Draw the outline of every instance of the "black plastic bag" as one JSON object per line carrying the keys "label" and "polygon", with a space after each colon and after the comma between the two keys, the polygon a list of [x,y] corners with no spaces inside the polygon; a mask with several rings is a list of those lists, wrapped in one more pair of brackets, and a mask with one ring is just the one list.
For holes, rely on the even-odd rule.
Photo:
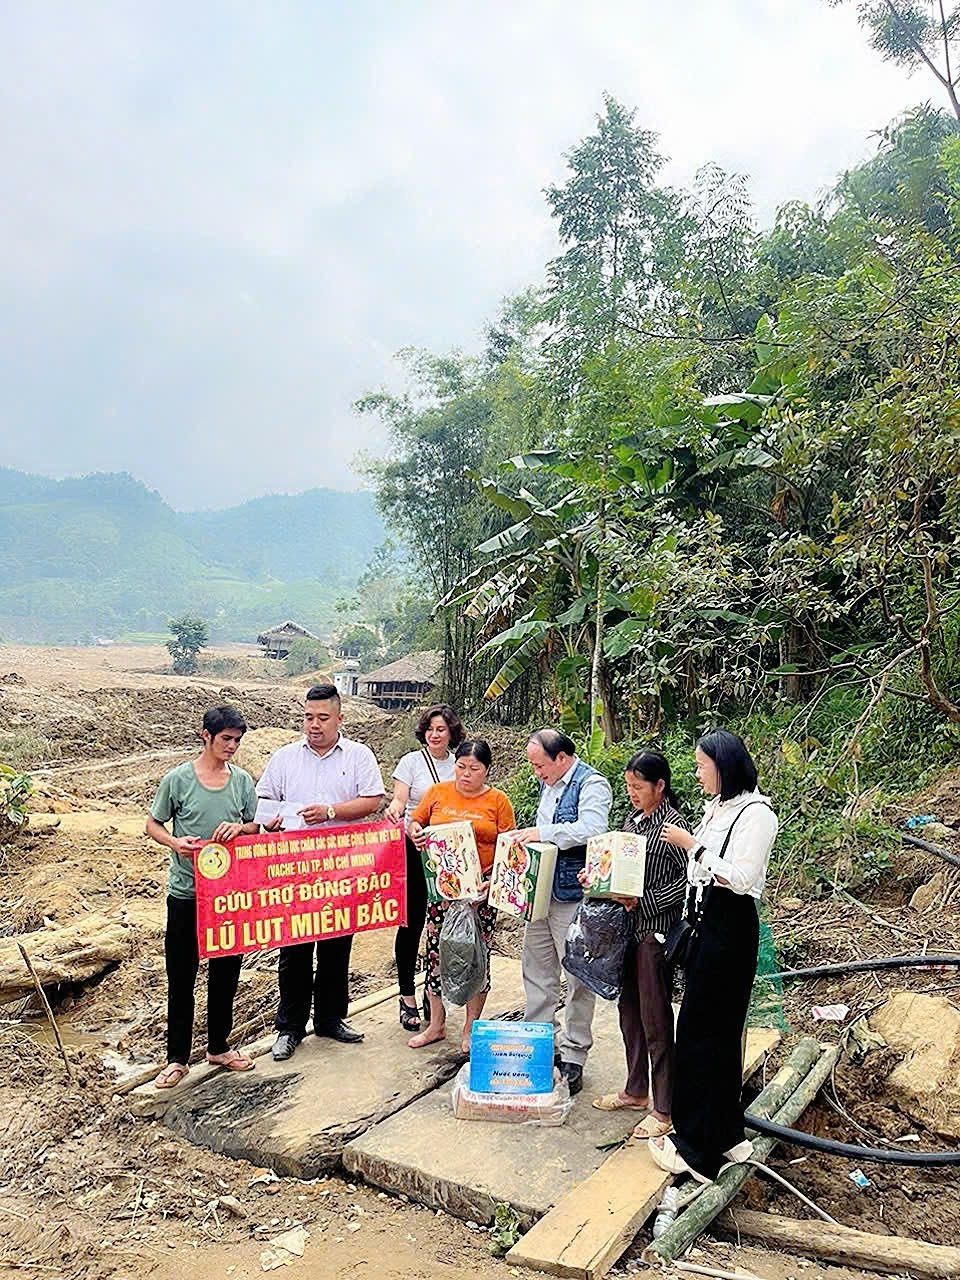
{"label": "black plastic bag", "polygon": [[470,998],[480,992],[485,984],[487,964],[487,947],[481,933],[475,907],[467,900],[455,900],[447,907],[439,941],[439,965],[442,997],[447,1004],[464,1005]]}
{"label": "black plastic bag", "polygon": [[563,967],[598,995],[607,1000],[617,1000],[622,989],[625,959],[634,926],[632,915],[620,904],[611,900],[596,898],[584,898],[567,932]]}

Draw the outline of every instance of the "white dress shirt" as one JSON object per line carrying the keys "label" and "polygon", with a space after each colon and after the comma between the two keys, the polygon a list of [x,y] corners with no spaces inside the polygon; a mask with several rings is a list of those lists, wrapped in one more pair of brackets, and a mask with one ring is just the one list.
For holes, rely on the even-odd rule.
{"label": "white dress shirt", "polygon": [[[279,813],[285,830],[297,830],[305,825],[297,811],[301,807],[316,804],[330,805],[366,796],[384,795],[384,786],[376,758],[369,747],[346,737],[341,733],[333,746],[322,755],[313,750],[305,737],[280,748],[271,755],[256,788],[258,803],[255,820],[260,823],[268,822]],[[341,823],[347,820],[337,818],[334,822]]]}
{"label": "white dress shirt", "polygon": [[[733,892],[758,899],[762,896],[770,854],[778,831],[778,820],[766,797],[756,790],[742,793],[725,801],[716,796],[707,801],[702,820],[694,832],[695,842],[691,849],[688,864],[688,880],[692,885],[702,886],[721,877]],[[723,857],[719,854],[735,818],[736,824]],[[699,858],[694,857],[702,849]]]}
{"label": "white dress shirt", "polygon": [[556,823],[553,818],[557,804],[579,761],[575,755],[571,766],[557,782],[543,787],[536,813],[536,825],[541,841],[553,843],[561,850],[584,845],[590,836],[604,833],[609,830],[609,814],[613,799],[610,784],[600,773],[594,771],[584,779],[580,791],[577,817],[575,821]]}

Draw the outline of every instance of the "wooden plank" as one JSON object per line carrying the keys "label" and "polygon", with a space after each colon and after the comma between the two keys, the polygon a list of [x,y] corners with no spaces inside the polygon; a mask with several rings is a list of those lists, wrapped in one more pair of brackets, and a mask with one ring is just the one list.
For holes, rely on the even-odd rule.
{"label": "wooden plank", "polygon": [[809,1257],[849,1266],[894,1273],[904,1273],[939,1280],[960,1276],[960,1248],[935,1244],[904,1237],[869,1233],[819,1220],[798,1220],[765,1213],[737,1209],[727,1211],[715,1224],[726,1235],[756,1239],[768,1246],[775,1245]]}
{"label": "wooden plank", "polygon": [[[629,1142],[611,1154],[599,1168],[559,1202],[505,1255],[508,1263],[578,1280],[593,1280],[604,1275],[626,1249],[645,1220],[655,1208],[672,1176],[660,1170],[649,1157],[646,1143]],[[748,1030],[743,1077],[748,1079],[780,1041],[780,1032],[759,1028]]]}

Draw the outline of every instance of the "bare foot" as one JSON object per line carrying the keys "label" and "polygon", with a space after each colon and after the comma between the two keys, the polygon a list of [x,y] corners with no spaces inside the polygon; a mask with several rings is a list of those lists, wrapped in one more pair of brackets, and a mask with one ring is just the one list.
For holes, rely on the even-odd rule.
{"label": "bare foot", "polygon": [[436,1026],[428,1025],[423,1031],[408,1040],[408,1047],[416,1049],[441,1040],[445,1039],[445,1025]]}

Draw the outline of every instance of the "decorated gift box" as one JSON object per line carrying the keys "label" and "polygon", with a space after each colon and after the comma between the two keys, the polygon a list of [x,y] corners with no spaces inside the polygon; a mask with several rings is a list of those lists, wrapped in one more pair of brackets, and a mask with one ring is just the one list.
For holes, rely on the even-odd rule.
{"label": "decorated gift box", "polygon": [[558,846],[547,842],[524,843],[505,834],[499,834],[497,841],[491,876],[489,903],[499,911],[528,922],[543,918],[549,909]]}
{"label": "decorated gift box", "polygon": [[477,898],[481,891],[483,876],[472,825],[469,821],[425,827],[426,843],[421,852],[429,901],[433,902]]}
{"label": "decorated gift box", "polygon": [[591,897],[642,897],[644,890],[646,837],[623,831],[615,831],[589,837],[586,848],[585,879],[584,892]]}
{"label": "decorated gift box", "polygon": [[535,1094],[549,1093],[553,1087],[554,1038],[552,1024],[546,1023],[480,1019],[474,1022],[471,1031],[469,1089],[476,1093]]}

